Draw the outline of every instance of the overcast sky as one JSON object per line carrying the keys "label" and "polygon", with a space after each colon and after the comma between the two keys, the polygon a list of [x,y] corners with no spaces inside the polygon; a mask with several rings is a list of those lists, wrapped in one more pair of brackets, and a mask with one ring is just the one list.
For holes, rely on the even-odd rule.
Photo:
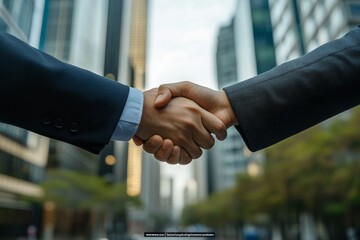
{"label": "overcast sky", "polygon": [[216,88],[215,79],[215,53],[217,38],[217,34],[220,27],[229,23],[234,12],[235,4],[235,0],[150,0],[149,36],[148,49],[147,87],[155,87],[162,83],[189,80],[212,88]]}
{"label": "overcast sky", "polygon": [[[147,70],[147,78],[146,89],[156,87],[163,83],[176,82],[186,80],[194,82],[212,88],[217,88],[216,82],[215,55],[218,31],[221,26],[229,24],[235,8],[236,0],[150,0]],[[174,194],[175,204],[178,208],[182,206],[182,195],[184,186],[191,175],[192,168],[191,164],[186,166],[162,164],[162,175],[174,177],[174,181],[175,189]]]}

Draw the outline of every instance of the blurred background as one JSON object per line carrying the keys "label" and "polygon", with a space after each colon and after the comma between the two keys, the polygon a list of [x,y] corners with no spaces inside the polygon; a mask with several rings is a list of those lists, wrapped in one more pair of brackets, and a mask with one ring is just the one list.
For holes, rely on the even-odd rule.
{"label": "blurred background", "polygon": [[[46,138],[16,127],[0,124],[0,239],[142,239],[144,232],[162,231],[173,232],[215,232],[215,239],[268,239],[277,240],[360,239],[360,110],[355,108],[262,151],[250,153],[235,128],[228,129],[228,138],[187,166],[172,166],[160,163],[130,142],[112,142],[98,155],[94,155],[73,146]],[[145,90],[166,83],[187,80],[215,89],[239,82],[268,70],[277,65],[303,55],[320,45],[339,37],[360,23],[360,1],[353,0],[89,0],[0,0],[0,31],[5,31],[62,60],[140,89]]]}

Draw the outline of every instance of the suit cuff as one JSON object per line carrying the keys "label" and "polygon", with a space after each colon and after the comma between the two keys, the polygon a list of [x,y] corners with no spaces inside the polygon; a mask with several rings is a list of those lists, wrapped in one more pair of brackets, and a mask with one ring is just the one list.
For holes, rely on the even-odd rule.
{"label": "suit cuff", "polygon": [[129,94],[125,106],[118,123],[114,131],[111,139],[119,141],[128,141],[136,134],[141,118],[142,114],[144,97],[143,98],[143,93],[139,90],[130,87]]}

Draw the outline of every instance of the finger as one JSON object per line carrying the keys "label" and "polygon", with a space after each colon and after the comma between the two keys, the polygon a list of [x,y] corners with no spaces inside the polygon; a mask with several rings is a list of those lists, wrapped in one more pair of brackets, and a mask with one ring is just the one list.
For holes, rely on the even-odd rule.
{"label": "finger", "polygon": [[171,153],[169,158],[165,161],[170,164],[175,164],[179,163],[180,159],[180,147],[176,146],[174,146],[173,149],[172,153]]}
{"label": "finger", "polygon": [[205,149],[209,149],[213,146],[215,142],[213,137],[212,137],[210,132],[206,129],[205,129],[203,125],[200,124],[200,126],[198,126],[196,131],[193,132],[193,138],[195,143],[200,147]]}
{"label": "finger", "polygon": [[201,111],[201,115],[202,119],[201,120],[204,127],[210,132],[214,133],[216,136],[218,140],[224,140],[227,136],[227,129],[224,123],[218,118],[214,115],[202,109]]}
{"label": "finger", "polygon": [[134,140],[132,141],[136,144],[134,145],[140,146],[144,144],[144,141],[142,139],[135,135],[132,139]]}
{"label": "finger", "polygon": [[169,89],[164,86],[160,86],[158,90],[158,94],[156,98],[155,103],[154,102],[155,107],[159,108],[163,107],[167,105],[173,96],[174,97],[171,92],[170,89]]}
{"label": "finger", "polygon": [[143,149],[147,152],[151,154],[153,154],[157,152],[164,142],[164,141],[161,136],[157,135],[151,136],[148,140],[143,142]]}
{"label": "finger", "polygon": [[172,141],[168,139],[165,139],[161,146],[158,150],[154,155],[157,160],[163,161],[167,160],[170,156],[173,150],[174,145]]}
{"label": "finger", "polygon": [[191,158],[185,150],[181,149],[180,153],[180,157],[179,164],[184,165],[185,165],[189,164],[192,160]]}
{"label": "finger", "polygon": [[187,153],[190,157],[191,159],[195,159],[199,158],[202,154],[202,150],[201,149],[194,141],[195,140],[192,140],[178,146],[182,146],[183,148]]}
{"label": "finger", "polygon": [[158,93],[157,97],[155,101],[155,107],[159,108],[167,105],[172,98],[177,97],[184,97],[190,99],[194,101],[203,108],[207,110],[210,110],[218,100],[214,95],[218,92],[211,89],[188,81],[184,81],[182,82],[174,83],[170,84],[166,84],[160,85],[158,89]]}
{"label": "finger", "polygon": [[163,107],[167,105],[171,99],[171,98],[183,96],[183,97],[187,97],[188,88],[190,87],[191,83],[184,81],[186,82],[182,82],[170,84],[164,84],[159,86],[158,91],[157,97],[155,101],[155,107],[159,108]]}

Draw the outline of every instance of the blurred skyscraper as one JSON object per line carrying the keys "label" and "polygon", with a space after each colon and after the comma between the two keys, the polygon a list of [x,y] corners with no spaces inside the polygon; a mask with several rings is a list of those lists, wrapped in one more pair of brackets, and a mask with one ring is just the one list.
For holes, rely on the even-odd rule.
{"label": "blurred skyscraper", "polygon": [[236,52],[238,72],[238,81],[242,81],[268,70],[276,65],[275,54],[273,39],[273,34],[268,0],[255,0],[251,1],[247,0],[243,1],[237,1],[237,8],[235,16],[234,30],[235,34]]}
{"label": "blurred skyscraper", "polygon": [[190,179],[187,183],[184,189],[183,197],[184,199],[184,205],[190,205],[195,203],[199,201],[198,192],[198,186],[197,181],[193,180],[195,179]]}
{"label": "blurred skyscraper", "polygon": [[143,220],[145,224],[145,230],[150,231],[154,230],[154,226],[157,216],[161,215],[161,210],[163,206],[160,203],[160,162],[153,159],[152,155],[144,153],[143,156],[142,173],[141,192],[140,197],[144,205],[144,215],[143,213],[144,218]]}
{"label": "blurred skyscraper", "polygon": [[[271,22],[270,11],[268,0],[253,0],[249,1],[250,5],[251,16],[252,30],[254,45],[253,51],[255,52],[256,74],[260,74],[276,66],[275,52],[273,40],[273,31]],[[241,37],[245,37],[241,32],[241,28],[237,26],[238,33],[240,34],[239,38]],[[239,18],[238,16],[238,21],[242,21]],[[239,61],[239,65],[243,62]]]}
{"label": "blurred skyscraper", "polygon": [[168,214],[169,217],[172,221],[176,218],[174,209],[175,207],[174,201],[175,195],[174,197],[175,185],[174,178],[170,177],[163,177],[161,180],[161,191],[160,189],[161,194],[160,203],[161,207],[160,212],[162,214]]}
{"label": "blurred skyscraper", "polygon": [[[42,195],[42,191],[38,184],[42,179],[44,168],[47,162],[48,150],[48,139],[46,138],[16,127],[4,124],[0,124],[0,233],[1,238],[15,239],[20,236],[26,236],[28,227],[32,225],[39,230],[41,225],[41,213],[40,206],[32,204],[24,201],[24,197],[38,197]],[[43,12],[44,0],[4,0],[0,2],[0,31],[5,31],[30,44],[35,47],[38,47],[43,16]],[[9,99],[9,104],[11,107],[11,99]]]}
{"label": "blurred skyscraper", "polygon": [[[244,155],[244,144],[239,134],[234,127],[228,128],[228,136],[226,140],[222,142],[218,141],[217,142],[214,147],[209,153],[209,188],[210,192],[217,191],[231,187],[235,184],[237,174],[246,172],[247,168],[247,160]],[[218,88],[221,89],[238,81],[237,57],[236,54],[236,40],[234,28],[235,18],[232,18],[230,25],[220,28],[218,38],[216,57]]]}
{"label": "blurred skyscraper", "polygon": [[[267,0],[237,1],[237,10],[229,25],[223,27],[219,30],[216,57],[216,62],[218,85],[220,89],[253,76],[261,73],[275,66],[275,56],[272,33],[272,28],[270,18],[270,10]],[[210,192],[217,191],[231,187],[235,184],[237,175],[241,173],[246,173],[253,174],[257,173],[256,168],[259,169],[262,161],[261,153],[252,154],[246,147],[237,130],[233,127],[228,129],[228,136],[226,140],[222,142],[217,142],[213,149],[209,152],[208,179]]]}
{"label": "blurred skyscraper", "polygon": [[216,57],[217,80],[219,89],[235,83],[238,82],[237,57],[235,49],[236,45],[235,40],[234,24],[235,18],[233,17],[231,21],[230,25],[221,27],[218,34]]}
{"label": "blurred skyscraper", "polygon": [[[131,208],[129,212],[129,231],[133,233],[143,234],[144,230],[151,231],[155,226],[156,217],[159,213],[160,209],[160,165],[158,161],[154,160],[152,156],[143,152],[141,148],[136,146],[131,140],[128,146],[127,170],[126,174],[127,190],[129,195],[134,196],[139,196],[143,204],[143,209],[137,209]],[[131,1],[123,1],[128,3],[124,12],[129,12],[129,36],[123,44],[128,44],[128,51],[123,60],[123,64],[130,64],[129,73],[129,82],[128,84],[138,89],[143,90],[145,85],[146,77],[147,36],[148,24],[148,16],[149,0],[133,0]]]}
{"label": "blurred skyscraper", "polygon": [[68,0],[45,0],[45,15],[43,23],[42,33],[40,45],[41,49],[59,59],[65,61],[69,61],[71,35],[73,23],[72,19],[74,14],[74,1]]}
{"label": "blurred skyscraper", "polygon": [[[83,58],[91,59],[90,57],[83,54],[79,54],[71,58],[79,45],[72,44],[78,36],[75,31],[76,26],[83,23],[83,29],[88,27],[84,21],[78,18],[74,18],[84,9],[87,9],[85,4],[81,1],[63,0],[46,0],[44,7],[44,18],[40,41],[40,49],[61,60],[67,62],[77,65]],[[54,140],[50,140],[50,151],[48,168],[58,168],[75,170],[90,173],[95,173],[97,165],[96,156],[69,144]],[[98,16],[97,12],[102,10],[101,14],[106,14],[106,8],[98,6],[94,7],[91,12],[87,11],[82,16],[86,18],[92,16]],[[100,51],[97,49],[102,49],[100,44],[96,50],[88,45],[87,49],[82,48],[85,52]],[[93,35],[96,31],[86,36],[92,39],[97,39],[97,35]],[[89,70],[93,70],[94,66],[86,66]],[[101,17],[96,20],[101,22]],[[104,26],[107,23],[102,22]],[[95,56],[90,56],[92,57],[96,59]]]}
{"label": "blurred skyscraper", "polygon": [[[209,167],[209,161],[207,161],[209,153],[210,152],[204,151],[202,156],[201,157],[197,159],[192,161],[193,169],[193,174],[192,172],[193,177],[190,181],[188,187],[190,187],[190,189],[188,190],[195,189],[196,191],[196,195],[194,195],[197,200],[201,200],[206,198],[209,194],[209,175],[208,171]],[[194,181],[196,182],[195,186],[192,182]],[[186,201],[183,203],[186,204]]]}
{"label": "blurred skyscraper", "polygon": [[278,64],[282,63],[300,56],[310,51],[318,46],[335,39],[341,36],[351,28],[354,27],[360,23],[360,1],[356,0],[334,0],[330,1],[316,0],[309,1],[291,0],[269,0],[272,21],[274,33],[274,41],[276,49],[276,56]]}

